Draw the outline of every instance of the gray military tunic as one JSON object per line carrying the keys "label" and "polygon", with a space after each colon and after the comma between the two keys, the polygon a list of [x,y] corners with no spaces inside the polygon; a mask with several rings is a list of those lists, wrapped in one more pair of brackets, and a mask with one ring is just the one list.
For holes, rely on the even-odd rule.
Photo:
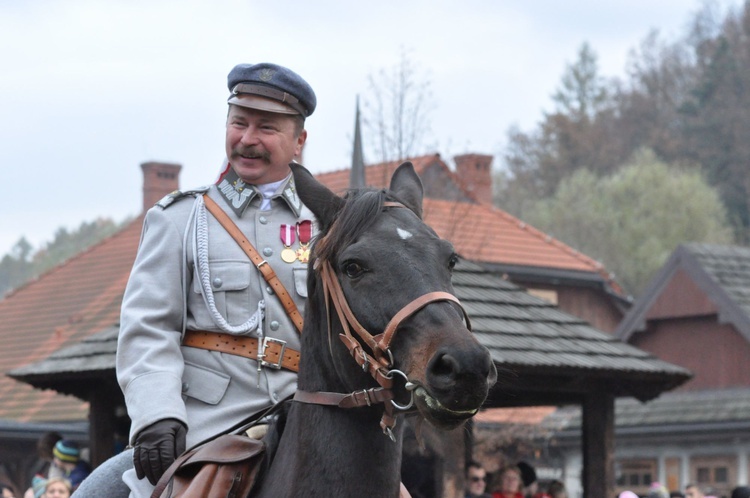
{"label": "gray military tunic", "polygon": [[[162,419],[173,418],[186,423],[188,447],[229,429],[248,417],[292,394],[296,388],[296,373],[284,369],[258,368],[258,362],[240,356],[181,346],[182,330],[204,330],[282,340],[292,349],[300,350],[299,335],[271,288],[240,247],[209,213],[202,212],[202,192],[211,197],[225,211],[273,268],[303,314],[306,295],[307,264],[300,261],[285,263],[279,256],[285,246],[280,235],[282,226],[313,219],[313,215],[300,201],[291,175],[281,183],[272,196],[270,210],[260,210],[262,196],[256,187],[244,184],[231,170],[218,185],[184,194],[171,194],[147,212],[138,253],[124,296],[117,355],[117,375],[132,423],[130,441],[144,428]],[[300,247],[297,239],[292,248]]]}

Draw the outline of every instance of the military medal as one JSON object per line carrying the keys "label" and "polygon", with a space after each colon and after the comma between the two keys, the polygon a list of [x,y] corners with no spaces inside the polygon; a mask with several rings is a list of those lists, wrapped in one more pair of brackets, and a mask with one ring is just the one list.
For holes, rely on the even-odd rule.
{"label": "military medal", "polygon": [[308,247],[312,234],[312,222],[309,220],[303,220],[297,224],[297,233],[300,245],[300,247],[296,252],[296,257],[301,263],[308,263],[310,252]]}
{"label": "military medal", "polygon": [[292,263],[298,258],[295,250],[291,248],[295,241],[295,231],[292,225],[282,224],[280,228],[280,237],[285,249],[281,250],[281,259],[287,263]]}

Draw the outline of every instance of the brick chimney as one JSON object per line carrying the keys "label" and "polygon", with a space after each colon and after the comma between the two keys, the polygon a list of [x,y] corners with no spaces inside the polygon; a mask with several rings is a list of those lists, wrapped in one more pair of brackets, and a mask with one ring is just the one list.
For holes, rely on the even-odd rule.
{"label": "brick chimney", "polygon": [[487,204],[492,204],[492,189],[491,164],[493,159],[493,155],[473,154],[465,154],[453,157],[456,164],[456,173],[463,187],[475,197],[480,203]]}
{"label": "brick chimney", "polygon": [[143,182],[143,211],[150,209],[157,202],[172,191],[179,189],[179,173],[182,165],[157,162],[147,162],[141,164],[144,179]]}

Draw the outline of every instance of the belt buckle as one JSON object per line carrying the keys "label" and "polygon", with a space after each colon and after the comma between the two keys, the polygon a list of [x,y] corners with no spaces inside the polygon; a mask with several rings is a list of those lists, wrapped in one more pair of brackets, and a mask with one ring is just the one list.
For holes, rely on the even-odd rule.
{"label": "belt buckle", "polygon": [[[272,368],[277,370],[281,369],[287,342],[283,340],[270,337],[264,337],[262,345],[262,354],[258,356],[260,356],[260,366]],[[269,343],[273,343],[277,344],[281,346],[281,350],[279,354],[278,362],[268,362],[265,360],[266,356],[265,352],[267,347],[268,347]]]}

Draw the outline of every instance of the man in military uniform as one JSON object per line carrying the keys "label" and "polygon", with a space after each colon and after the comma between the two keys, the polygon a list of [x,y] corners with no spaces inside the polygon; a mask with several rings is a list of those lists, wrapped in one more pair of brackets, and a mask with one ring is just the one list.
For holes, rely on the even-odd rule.
{"label": "man in military uniform", "polygon": [[[172,193],[147,212],[137,257],[123,299],[117,355],[117,375],[132,423],[130,441],[133,446],[134,469],[122,475],[134,497],[148,496],[164,471],[183,450],[239,424],[251,414],[258,413],[292,394],[296,387],[296,369],[281,358],[294,358],[300,347],[298,331],[273,288],[237,242],[206,208],[212,199],[223,210],[255,248],[274,271],[302,314],[306,295],[306,245],[313,233],[313,215],[299,200],[288,164],[300,155],[307,136],[303,122],[315,110],[316,98],[311,86],[292,70],[272,64],[238,65],[228,74],[229,106],[226,128],[227,167],[215,185],[191,191]],[[221,344],[257,350],[243,356],[225,352]],[[278,353],[273,361],[268,360],[271,349]]]}

